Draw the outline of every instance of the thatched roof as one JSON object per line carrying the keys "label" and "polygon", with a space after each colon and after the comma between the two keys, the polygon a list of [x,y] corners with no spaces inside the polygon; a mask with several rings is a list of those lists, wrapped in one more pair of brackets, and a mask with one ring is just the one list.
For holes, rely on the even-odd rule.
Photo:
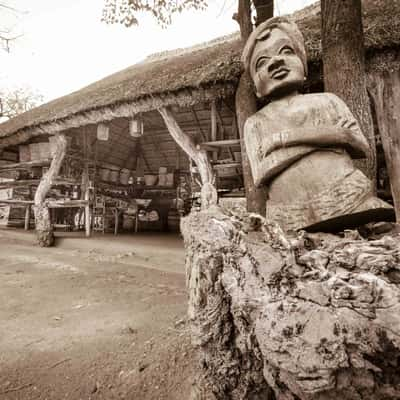
{"label": "thatched roof", "polygon": [[[113,115],[113,108],[126,104],[132,107],[129,112],[147,111],[160,105],[170,95],[175,96],[185,94],[187,100],[195,93],[209,89],[208,96],[222,97],[232,93],[232,91],[224,91],[224,87],[236,87],[241,71],[240,59],[241,45],[238,34],[232,36],[190,50],[170,52],[153,57],[92,84],[78,91],[50,102],[27,112],[0,125],[0,138],[4,138],[18,132],[25,131],[22,137],[25,141],[33,128],[47,124],[54,124],[73,117],[108,108],[109,120]],[[400,0],[364,0],[364,26],[367,50],[377,50],[400,47]],[[317,62],[320,57],[320,17],[319,4],[308,7],[294,15],[305,37],[310,62]],[[174,99],[169,97],[169,104],[174,104]],[[60,130],[63,126],[56,126],[53,131]],[[206,95],[197,99],[207,99]],[[121,114],[115,114],[119,116],[128,116]]]}

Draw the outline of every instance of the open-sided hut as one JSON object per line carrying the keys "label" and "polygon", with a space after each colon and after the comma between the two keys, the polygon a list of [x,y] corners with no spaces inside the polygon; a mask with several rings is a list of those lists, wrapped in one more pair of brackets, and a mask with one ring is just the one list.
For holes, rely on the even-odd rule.
{"label": "open-sided hut", "polygon": [[[234,96],[241,73],[240,55],[242,46],[238,35],[232,35],[193,48],[159,54],[79,90],[29,111],[0,125],[0,158],[7,164],[0,167],[3,172],[19,170],[25,171],[21,178],[10,183],[0,183],[1,187],[31,187],[30,198],[0,200],[4,204],[12,204],[26,207],[25,227],[29,227],[29,204],[35,203],[37,227],[44,232],[52,228],[41,221],[48,221],[48,207],[86,207],[86,232],[90,231],[89,210],[92,206],[93,192],[115,189],[132,197],[157,199],[179,197],[175,189],[191,174],[191,182],[196,181],[190,159],[197,165],[202,183],[215,181],[215,174],[221,188],[229,189],[242,187],[240,165],[240,145],[236,122]],[[391,143],[396,140],[399,128],[395,115],[400,106],[400,3],[387,0],[369,0],[363,2],[365,41],[370,91],[378,133],[386,152],[388,168],[393,170],[396,162]],[[293,15],[305,36],[309,59],[309,76],[306,90],[322,90],[320,35],[320,11],[318,3]],[[175,172],[172,197],[161,183],[157,185],[127,185],[127,177],[132,176],[130,184],[144,174],[158,175]],[[29,160],[23,157],[23,146],[46,142],[52,137],[52,153],[47,155],[51,160],[36,157]],[[48,200],[50,188],[56,185],[74,186],[81,185],[80,197],[66,202],[65,197],[71,197],[72,189],[61,191],[62,201]],[[78,171],[78,181],[56,180],[60,172],[65,175],[65,164],[73,170],[74,159],[80,161],[81,167]],[[41,179],[27,180],[26,170],[32,178],[38,167],[50,167]],[[118,171],[118,177],[105,184],[105,170]],[[143,123],[143,132],[132,132]],[[124,182],[121,176],[125,172]]]}

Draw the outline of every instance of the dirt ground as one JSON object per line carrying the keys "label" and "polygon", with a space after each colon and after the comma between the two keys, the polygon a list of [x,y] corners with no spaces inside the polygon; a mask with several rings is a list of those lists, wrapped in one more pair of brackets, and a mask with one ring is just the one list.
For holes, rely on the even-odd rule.
{"label": "dirt ground", "polygon": [[183,400],[189,397],[195,362],[185,321],[187,300],[185,288],[183,240],[175,235],[144,234],[124,236],[100,235],[90,239],[73,237],[58,239],[56,248],[42,249],[35,245],[33,233],[2,229],[0,233],[0,399],[36,400],[83,399],[133,399],[137,400],[172,399]]}

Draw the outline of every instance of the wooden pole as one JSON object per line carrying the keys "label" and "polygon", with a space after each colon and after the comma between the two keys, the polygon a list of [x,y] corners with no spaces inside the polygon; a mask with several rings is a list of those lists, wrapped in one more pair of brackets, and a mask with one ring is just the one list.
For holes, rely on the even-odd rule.
{"label": "wooden pole", "polygon": [[[214,99],[211,103],[211,141],[216,141],[217,139],[217,128],[218,130],[217,121],[217,109],[215,100]],[[214,151],[212,157],[214,162],[215,161],[216,161],[218,157],[218,152]]]}
{"label": "wooden pole", "polygon": [[34,199],[34,204],[35,222],[38,244],[42,247],[51,247],[54,243],[54,235],[49,210],[45,203],[46,196],[58,174],[65,156],[67,148],[67,141],[64,134],[56,134],[56,150],[48,171],[42,177],[35,194]]}
{"label": "wooden pole", "polygon": [[117,235],[118,234],[119,222],[119,209],[117,207],[114,209],[115,215],[115,220],[114,231],[114,235]]}
{"label": "wooden pole", "polygon": [[360,124],[362,132],[369,142],[370,149],[365,166],[360,165],[361,169],[366,169],[367,175],[375,184],[376,180],[376,147],[369,99],[367,95],[365,61],[365,55],[362,18],[362,0],[321,0],[321,34],[324,86],[325,92],[331,92],[339,96],[348,106]]}
{"label": "wooden pole", "polygon": [[30,205],[27,205],[25,209],[25,217],[24,228],[25,230],[29,230],[30,228],[30,221],[31,209]]}
{"label": "wooden pole", "polygon": [[396,222],[400,224],[400,120],[399,116],[400,110],[400,71],[390,73],[386,73],[381,75],[374,75],[370,82],[369,90],[375,107],[377,123],[381,137],[384,154],[391,187],[396,216]]}
{"label": "wooden pole", "polygon": [[[241,77],[236,93],[235,102],[237,121],[237,125],[241,142],[241,150],[243,177],[246,195],[247,205],[247,211],[256,212],[265,216],[265,209],[266,205],[267,193],[264,188],[258,188],[255,186],[243,138],[243,130],[246,119],[257,111],[257,103],[250,77],[248,72],[244,72]],[[251,12],[251,7],[250,0],[239,0],[238,5],[238,13],[237,18],[240,28],[242,43],[245,44],[252,31]],[[263,18],[272,17],[272,15],[263,14]],[[263,22],[259,17],[258,23]],[[268,10],[273,12],[273,7]]]}
{"label": "wooden pole", "polygon": [[85,162],[84,163],[84,168],[82,178],[82,187],[84,195],[84,199],[87,203],[84,208],[85,224],[85,236],[90,238],[91,232],[91,228],[90,207],[89,200],[90,196],[89,191],[89,161],[88,163],[89,155],[89,147],[90,143],[87,137],[87,133],[86,129],[83,133],[84,155]]}
{"label": "wooden pole", "polygon": [[87,204],[85,206],[85,235],[86,237],[90,237],[91,235],[91,220],[90,216],[91,212],[90,213],[89,196],[89,190],[87,189],[85,193],[85,199],[87,202]]}

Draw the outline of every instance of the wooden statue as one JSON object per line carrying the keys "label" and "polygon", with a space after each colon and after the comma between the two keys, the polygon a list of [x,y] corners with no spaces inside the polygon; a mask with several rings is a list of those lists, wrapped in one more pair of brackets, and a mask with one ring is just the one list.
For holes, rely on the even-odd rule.
{"label": "wooden statue", "polygon": [[388,216],[392,211],[391,206],[373,195],[372,182],[355,166],[352,159],[365,157],[369,151],[369,146],[356,120],[344,102],[334,94],[326,93],[300,94],[307,72],[307,62],[303,36],[296,25],[285,17],[275,17],[258,26],[252,33],[246,44],[242,59],[253,80],[257,96],[268,100],[268,104],[247,120],[244,129],[245,144],[256,186],[266,185],[268,189],[266,217],[277,222],[287,231],[308,228],[323,229],[335,226],[344,228]]}

